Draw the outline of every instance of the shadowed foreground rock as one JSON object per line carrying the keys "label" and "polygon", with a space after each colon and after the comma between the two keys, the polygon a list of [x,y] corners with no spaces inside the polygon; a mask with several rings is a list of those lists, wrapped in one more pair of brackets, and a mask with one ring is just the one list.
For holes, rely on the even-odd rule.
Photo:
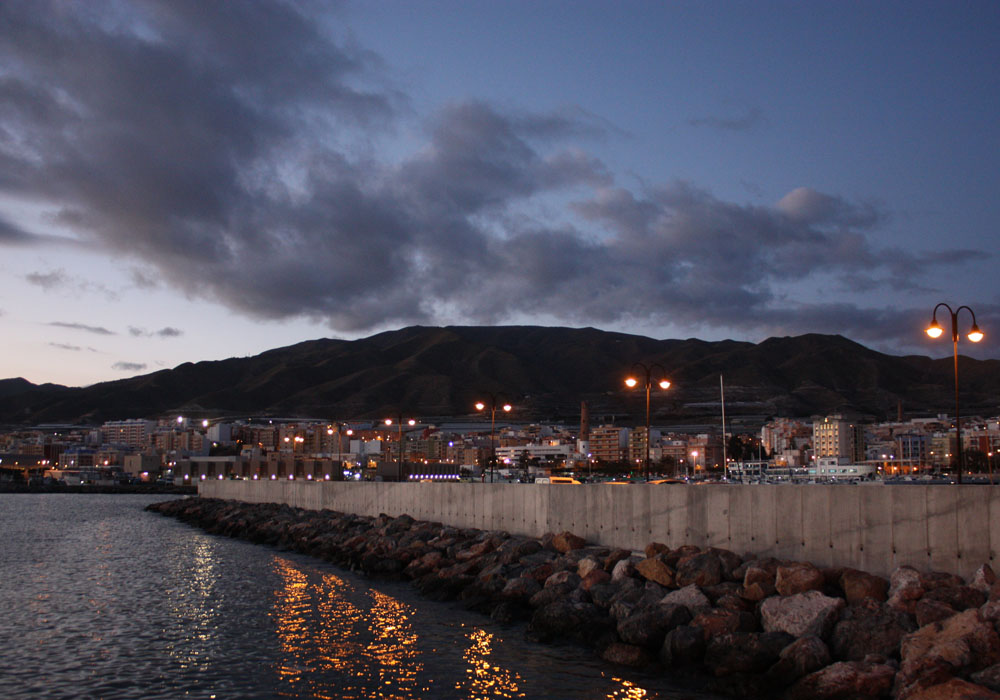
{"label": "shadowed foreground rock", "polygon": [[413,520],[409,515],[368,517],[324,511],[309,511],[278,504],[250,504],[199,497],[151,504],[147,510],[171,516],[214,533],[301,552],[369,576],[410,581],[427,599],[455,602],[505,623],[523,622],[528,636],[542,643],[573,643],[587,646],[609,663],[660,670],[712,691],[740,697],[814,700],[1000,698],[1000,582],[985,563],[968,583],[952,574],[899,567],[888,580],[852,569],[820,569],[811,564],[739,555],[720,549],[650,543],[642,553],[591,545],[570,532],[553,533],[537,539]]}

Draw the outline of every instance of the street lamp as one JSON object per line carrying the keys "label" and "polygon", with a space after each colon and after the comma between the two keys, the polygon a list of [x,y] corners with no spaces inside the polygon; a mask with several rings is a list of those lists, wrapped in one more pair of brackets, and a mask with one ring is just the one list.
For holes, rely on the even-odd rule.
{"label": "street lamp", "polygon": [[926,330],[927,335],[935,339],[941,336],[944,330],[936,319],[936,313],[939,308],[943,307],[947,309],[951,316],[951,325],[953,345],[955,400],[955,413],[957,445],[956,450],[956,459],[958,475],[957,480],[959,484],[962,480],[963,456],[959,402],[958,363],[958,343],[959,339],[957,318],[962,309],[967,310],[972,317],[972,325],[967,336],[970,341],[975,343],[981,341],[984,335],[977,325],[974,312],[970,307],[963,305],[954,310],[947,304],[942,302],[936,305],[932,313],[932,321]]}
{"label": "street lamp", "polygon": [[501,399],[495,394],[488,392],[484,392],[489,396],[490,402],[489,404],[479,400],[475,405],[476,411],[482,411],[489,407],[491,415],[491,422],[490,445],[491,452],[490,463],[490,480],[492,484],[494,480],[494,466],[496,461],[495,448],[495,421],[496,411],[499,406],[505,412],[510,412],[512,409],[512,405],[506,402],[500,403]]}
{"label": "street lamp", "polygon": [[652,375],[654,370],[658,369],[660,378],[657,383],[660,388],[665,390],[670,387],[670,382],[665,378],[666,372],[662,365],[655,363],[649,366],[638,362],[633,364],[629,376],[625,380],[626,387],[633,388],[638,385],[640,380],[636,376],[645,378],[645,447],[644,464],[646,481],[650,480],[650,461],[649,457],[650,443],[650,394],[652,383]]}
{"label": "street lamp", "polygon": [[[403,418],[401,414],[396,417],[397,418],[396,422],[398,426],[398,440],[399,450],[397,462],[397,481],[402,481],[403,436]],[[384,422],[386,426],[391,426],[393,422],[392,418],[387,418]],[[417,422],[413,419],[408,419],[407,424],[411,427],[415,425]]]}
{"label": "street lamp", "polygon": [[[346,423],[336,422],[332,425],[335,425],[337,429],[338,441],[338,456],[339,466],[342,476],[344,467],[342,438],[345,432],[344,428],[348,427]],[[333,433],[333,427],[327,429],[327,435],[332,437]],[[353,429],[347,429],[346,433],[348,437],[353,435]]]}

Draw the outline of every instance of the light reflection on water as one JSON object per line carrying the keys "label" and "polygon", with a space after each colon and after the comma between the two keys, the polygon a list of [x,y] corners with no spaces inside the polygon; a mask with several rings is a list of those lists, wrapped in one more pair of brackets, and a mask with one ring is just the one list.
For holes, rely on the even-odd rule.
{"label": "light reflection on water", "polygon": [[154,498],[129,496],[0,495],[0,530],[5,536],[0,563],[0,594],[6,616],[0,620],[0,684],[4,698],[325,698],[346,700],[436,698],[467,700],[522,698],[629,698],[706,699],[710,696],[679,690],[662,676],[623,673],[596,660],[590,652],[573,647],[546,647],[524,641],[522,627],[504,627],[453,605],[423,601],[408,584],[376,584],[311,558],[204,533],[141,508]]}

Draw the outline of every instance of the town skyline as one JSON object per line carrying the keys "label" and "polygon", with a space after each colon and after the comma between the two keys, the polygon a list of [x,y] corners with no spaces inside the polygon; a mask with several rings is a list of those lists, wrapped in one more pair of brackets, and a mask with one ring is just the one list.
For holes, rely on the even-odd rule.
{"label": "town skyline", "polygon": [[6,3],[2,4],[0,130],[0,376],[75,386],[139,375],[189,362],[241,357],[319,337],[354,339],[413,325],[526,325],[592,327],[658,338],[748,341],[807,333],[840,334],[881,352],[948,357],[951,344],[922,334],[936,302],[969,305],[987,336],[981,344],[960,343],[961,354],[996,359],[1000,301],[992,273],[999,178],[991,157],[999,147],[1000,7],[990,3],[721,3],[717,4],[458,2],[312,4],[302,3]]}

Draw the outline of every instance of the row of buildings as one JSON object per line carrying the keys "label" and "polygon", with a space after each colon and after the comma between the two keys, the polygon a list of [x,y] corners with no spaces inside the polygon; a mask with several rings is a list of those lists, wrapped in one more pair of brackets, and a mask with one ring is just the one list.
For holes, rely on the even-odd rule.
{"label": "row of buildings", "polygon": [[[759,434],[727,435],[725,441],[718,428],[686,433],[611,425],[589,426],[585,419],[580,426],[504,424],[491,433],[487,424],[405,424],[363,421],[333,422],[269,418],[240,421],[185,418],[109,421],[98,427],[46,425],[0,433],[0,477],[47,476],[71,482],[123,479],[193,481],[209,478],[398,479],[444,479],[496,477],[528,479],[557,470],[571,470],[582,476],[645,470],[647,443],[651,472],[664,475],[698,476],[762,475],[765,471],[810,477],[836,473],[832,466],[863,465],[854,474],[896,474],[946,470],[952,467],[957,446],[954,426],[947,416],[867,425],[842,414],[801,419],[780,419],[765,423]],[[987,469],[1000,448],[1000,420],[966,419],[962,435],[967,467]]]}

